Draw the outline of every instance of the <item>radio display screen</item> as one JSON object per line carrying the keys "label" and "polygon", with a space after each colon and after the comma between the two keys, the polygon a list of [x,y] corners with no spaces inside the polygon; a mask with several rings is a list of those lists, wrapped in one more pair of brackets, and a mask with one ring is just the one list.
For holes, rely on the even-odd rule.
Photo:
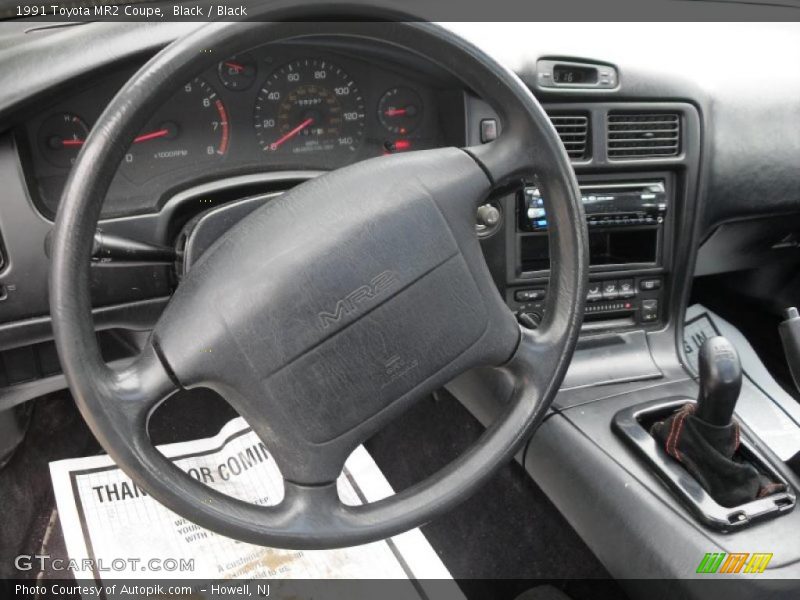
{"label": "radio display screen", "polygon": [[[667,208],[667,200],[663,182],[645,184],[629,184],[621,186],[588,186],[581,189],[581,197],[588,225],[597,227],[643,225],[657,225],[663,223]],[[519,220],[520,229],[524,231],[547,231],[548,223],[544,199],[539,189],[533,186],[524,188],[520,197]]]}

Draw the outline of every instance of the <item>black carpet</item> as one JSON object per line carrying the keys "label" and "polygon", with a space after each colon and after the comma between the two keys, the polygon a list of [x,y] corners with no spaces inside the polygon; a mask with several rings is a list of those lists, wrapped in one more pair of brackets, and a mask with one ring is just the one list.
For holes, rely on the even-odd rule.
{"label": "black carpet", "polygon": [[[465,593],[471,598],[512,599],[526,589],[550,581],[576,599],[625,598],[623,594],[588,548],[535,483],[517,463],[511,463],[495,475],[484,488],[452,512],[423,527],[423,531],[455,578],[460,580]],[[482,426],[452,395],[440,394],[419,404],[365,445],[395,490],[401,490],[431,474],[463,452],[484,431]]]}
{"label": "black carpet", "polygon": [[227,402],[214,392],[204,389],[196,389],[191,391],[179,392],[160,405],[151,416],[148,426],[150,438],[155,445],[199,439],[216,435],[225,424],[239,415]]}
{"label": "black carpet", "polygon": [[34,578],[39,573],[35,570],[17,574],[14,568],[14,557],[21,554],[39,554],[54,506],[54,501],[48,464],[55,460],[97,454],[99,447],[80,416],[68,392],[61,392],[42,397],[35,401],[30,427],[24,440],[4,469],[0,470],[0,546],[0,578],[18,576]]}
{"label": "black carpet", "polygon": [[[2,509],[0,520],[0,578],[12,577],[37,578],[38,569],[18,573],[14,568],[14,557],[23,554],[49,554],[55,557],[66,557],[67,553],[57,516],[48,532],[55,505],[49,470],[49,462],[69,458],[83,457],[101,453],[101,448],[84,422],[67,390],[45,396],[34,401],[30,427],[23,442],[5,467],[0,470],[0,505]],[[150,434],[155,444],[184,441],[215,435],[225,423],[238,415],[227,403],[214,393],[206,390],[197,390],[178,394],[160,406],[151,417]],[[60,574],[44,572],[46,577],[64,576]]]}

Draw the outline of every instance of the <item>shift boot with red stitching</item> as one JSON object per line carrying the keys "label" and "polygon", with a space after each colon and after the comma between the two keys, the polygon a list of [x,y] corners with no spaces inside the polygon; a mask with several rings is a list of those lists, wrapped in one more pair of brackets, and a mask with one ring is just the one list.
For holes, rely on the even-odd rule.
{"label": "shift boot with red stitching", "polygon": [[666,452],[681,463],[719,504],[726,507],[733,507],[786,489],[783,484],[772,481],[749,463],[741,461],[735,453],[739,445],[739,425],[734,421],[726,426],[715,426],[705,422],[695,415],[695,405],[687,404],[672,416],[653,425],[650,432],[659,441]]}

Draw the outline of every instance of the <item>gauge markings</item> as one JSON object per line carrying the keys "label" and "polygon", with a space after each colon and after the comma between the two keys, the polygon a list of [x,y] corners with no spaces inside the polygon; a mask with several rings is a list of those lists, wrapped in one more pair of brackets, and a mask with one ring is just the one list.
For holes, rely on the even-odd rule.
{"label": "gauge markings", "polygon": [[315,59],[300,59],[287,64],[275,70],[263,84],[256,100],[254,115],[254,126],[260,147],[267,152],[285,151],[294,153],[327,152],[338,148],[355,151],[363,139],[366,115],[362,98],[354,82],[341,69],[326,61]]}
{"label": "gauge markings", "polygon": [[381,97],[378,107],[378,118],[382,125],[391,133],[405,135],[412,132],[419,127],[422,121],[423,105],[419,94],[410,88],[404,87],[397,87],[389,90]]}
{"label": "gauge markings", "polygon": [[150,121],[144,132],[135,138],[123,160],[122,171],[129,180],[136,182],[163,175],[178,169],[192,166],[201,161],[216,160],[227,153],[230,140],[230,131],[227,109],[214,88],[204,78],[196,78],[183,86],[179,92],[160,108]]}
{"label": "gauge markings", "polygon": [[43,121],[38,134],[39,146],[42,153],[46,160],[55,166],[67,168],[72,165],[89,132],[89,127],[82,118],[72,113],[65,112],[51,115]]}
{"label": "gauge markings", "polygon": [[257,63],[250,53],[229,58],[219,63],[217,70],[218,76],[223,85],[228,89],[234,91],[242,91],[248,89],[256,79],[257,75]]}

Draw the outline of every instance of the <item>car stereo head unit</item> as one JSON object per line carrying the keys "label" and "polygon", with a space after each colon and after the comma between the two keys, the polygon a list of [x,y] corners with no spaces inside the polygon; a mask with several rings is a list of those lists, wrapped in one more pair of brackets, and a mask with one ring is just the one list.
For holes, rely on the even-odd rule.
{"label": "car stereo head unit", "polygon": [[[667,209],[667,196],[664,181],[648,182],[580,185],[582,200],[588,226],[595,228],[640,226],[645,225],[659,225],[663,223]],[[524,231],[547,231],[548,222],[541,191],[536,186],[527,186],[520,193],[519,222],[520,229]]]}

